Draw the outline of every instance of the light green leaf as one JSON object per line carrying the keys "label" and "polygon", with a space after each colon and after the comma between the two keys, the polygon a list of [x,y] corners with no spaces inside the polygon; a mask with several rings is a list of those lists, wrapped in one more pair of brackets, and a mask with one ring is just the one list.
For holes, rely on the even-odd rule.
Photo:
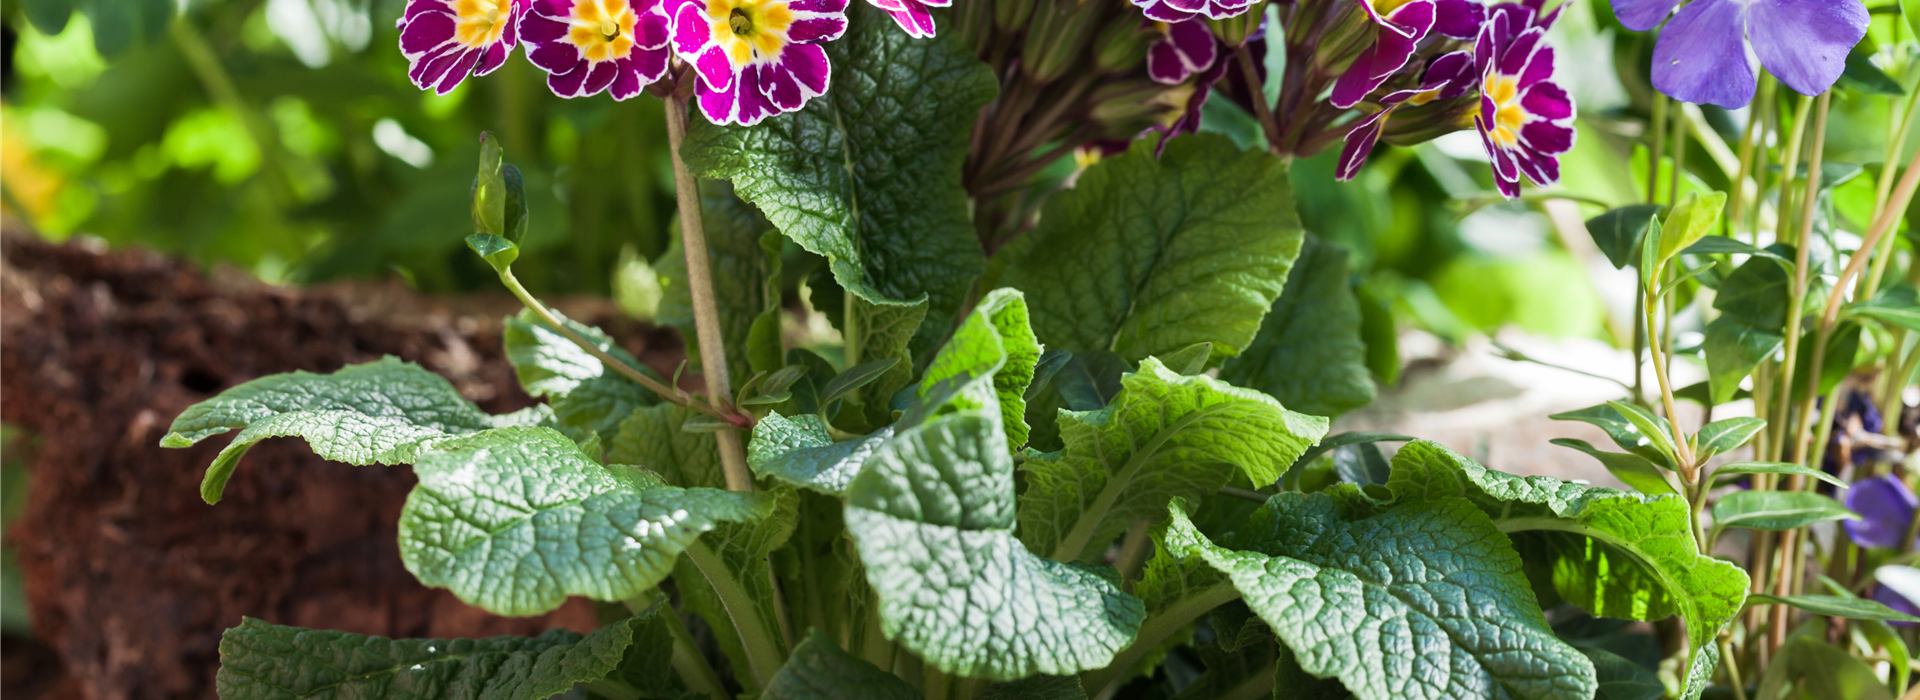
{"label": "light green leaf", "polygon": [[1920,330],[1920,293],[1914,286],[1903,281],[1895,283],[1881,290],[1870,299],[1849,305],[1847,311],[1849,315],[1871,318],[1893,327]]}
{"label": "light green leaf", "polygon": [[1725,464],[1715,469],[1713,473],[1717,476],[1740,474],[1777,474],[1796,475],[1821,480],[1840,488],[1848,488],[1849,484],[1834,476],[1821,471],[1790,463],[1744,461]]}
{"label": "light green leaf", "polygon": [[919,700],[923,697],[920,692],[900,678],[842,650],[829,638],[815,628],[795,648],[792,655],[775,675],[771,683],[760,696],[763,700],[836,700],[855,697],[874,700]]}
{"label": "light green leaf", "polygon": [[1318,677],[1336,677],[1361,700],[1435,700],[1465,697],[1507,697],[1564,700],[1589,700],[1597,687],[1592,662],[1552,634],[1522,572],[1520,559],[1483,511],[1461,498],[1409,503],[1369,517],[1351,517],[1331,495],[1288,492],[1273,497],[1222,546],[1209,542],[1175,506],[1167,536],[1167,548],[1177,556],[1201,558],[1230,578],[1248,604],[1295,654],[1301,668]]}
{"label": "light green leaf", "polygon": [[393,639],[340,632],[273,625],[257,619],[244,617],[240,626],[225,631],[219,644],[220,666],[215,679],[217,694],[225,700],[291,700],[301,698],[342,698],[407,700],[456,697],[480,700],[514,700],[549,697],[570,690],[575,684],[599,681],[615,671],[635,639],[635,620],[608,625],[587,636],[556,628],[536,637],[501,636],[484,639]]}
{"label": "light green leaf", "polygon": [[[1494,518],[1495,526],[1511,537],[1521,556],[1545,566],[1560,596],[1597,616],[1652,621],[1678,614],[1684,619],[1692,654],[1689,677],[1709,677],[1718,652],[1712,641],[1724,624],[1740,611],[1749,582],[1746,573],[1733,564],[1701,554],[1696,547],[1685,501],[1675,496],[1654,496],[1581,485],[1546,477],[1520,477],[1490,470],[1434,443],[1416,442],[1403,447],[1393,458],[1393,476],[1388,486],[1397,502],[1428,501],[1458,496],[1466,498]],[[1697,690],[1682,697],[1698,698]]]}
{"label": "light green leaf", "polygon": [[1631,263],[1637,262],[1633,256],[1639,251],[1642,239],[1652,221],[1662,210],[1661,205],[1641,204],[1616,208],[1586,221],[1586,227],[1596,244],[1616,269],[1622,269]]}
{"label": "light green leaf", "polygon": [[1676,494],[1671,484],[1653,463],[1637,455],[1600,451],[1581,439],[1557,438],[1548,441],[1552,444],[1575,449],[1588,454],[1599,460],[1608,471],[1627,485],[1641,492],[1655,495]]}
{"label": "light green leaf", "polygon": [[1723,497],[1712,506],[1714,530],[1737,527],[1765,530],[1789,530],[1818,522],[1859,518],[1838,502],[1821,494],[1808,492],[1754,491],[1740,491]]}
{"label": "light green leaf", "polygon": [[1266,394],[1233,386],[1205,376],[1185,377],[1166,369],[1157,359],[1147,358],[1138,371],[1123,378],[1123,390],[1106,409],[1090,412],[1062,412],[1060,423],[1065,450],[1032,456],[1024,463],[1027,487],[1020,500],[1020,537],[1030,550],[1049,553],[1054,560],[1069,561],[1100,552],[1135,520],[1161,521],[1168,501],[1176,496],[1194,501],[1221,488],[1238,469],[1259,486],[1274,483],[1284,469],[1327,432],[1327,419],[1288,411]]}
{"label": "light green leaf", "polygon": [[1896,611],[1876,601],[1854,597],[1810,594],[1786,596],[1777,596],[1766,594],[1749,594],[1748,605],[1783,604],[1825,616],[1849,618],[1859,620],[1893,620],[1907,622],[1920,622],[1920,618]]}
{"label": "light green leaf", "polygon": [[1707,235],[1680,253],[1691,255],[1726,255],[1741,254],[1774,258],[1780,264],[1792,265],[1791,261],[1770,250],[1760,248],[1727,236]]}
{"label": "light green leaf", "polygon": [[359,465],[411,463],[434,442],[492,427],[492,418],[465,400],[447,380],[424,369],[390,356],[371,363],[349,366],[327,376],[298,371],[251,380],[186,409],[176,418],[160,446],[186,448],[208,437],[237,429],[242,431],[217,455],[203,479],[201,494],[208,504],[217,503],[240,458],[257,442],[270,437],[299,436],[322,458]]}
{"label": "light green leaf", "polygon": [[1211,342],[1200,342],[1158,358],[1168,368],[1184,376],[1193,376],[1203,373],[1207,368],[1207,364],[1211,357]]}
{"label": "light green leaf", "polygon": [[[504,348],[524,389],[531,395],[548,397],[560,425],[599,432],[603,441],[612,442],[621,422],[636,410],[659,403],[660,398],[610,367],[527,310],[516,316],[505,319]],[[651,372],[597,328],[562,318],[567,327],[628,366],[652,376]]]}
{"label": "light green leaf", "polygon": [[1262,152],[1238,150],[1225,136],[1200,134],[1173,139],[1156,160],[1154,139],[1140,140],[1128,154],[1104,160],[1081,174],[1074,188],[1054,195],[1045,204],[1038,227],[996,257],[1010,260],[996,283],[1026,290],[1033,309],[1035,333],[1046,346],[1072,350],[1113,350],[1131,361],[1173,352],[1198,342],[1212,342],[1215,360],[1238,355],[1253,342],[1264,317],[1280,295],[1304,237],[1293,205],[1285,161]]}
{"label": "light green leaf", "polygon": [[1062,675],[1104,667],[1133,640],[1142,619],[1141,601],[1121,592],[1108,577],[1089,568],[1042,559],[1029,552],[1013,534],[1015,502],[1012,458],[994,405],[955,414],[903,432],[881,446],[849,488],[845,522],[856,542],[868,582],[878,595],[883,633],[933,666],[953,675],[1009,681],[1040,673]]}
{"label": "light green leaf", "polygon": [[497,272],[505,272],[519,255],[519,247],[501,236],[490,233],[474,233],[464,239],[468,247],[483,258]]}
{"label": "light green leaf", "polygon": [[1348,252],[1339,246],[1308,236],[1300,251],[1293,274],[1286,280],[1285,291],[1266,315],[1253,342],[1242,354],[1224,363],[1218,377],[1227,382],[1264,391],[1291,408],[1309,414],[1333,417],[1373,401],[1376,389],[1366,362],[1366,345],[1361,336],[1361,309],[1348,281]]}
{"label": "light green leaf", "polygon": [[[726,181],[706,180],[701,182],[702,222],[708,245],[709,267],[714,283],[715,304],[730,375],[737,385],[753,375],[754,327],[769,317],[778,329],[781,242],[771,223],[738,197]],[[683,246],[677,216],[672,227],[673,243],[653,265],[663,294],[656,313],[656,322],[678,328],[688,344],[688,355],[698,362],[697,337]],[[772,359],[775,365],[780,357],[776,353]]]}
{"label": "light green leaf", "polygon": [[1713,422],[1703,426],[1696,435],[1698,446],[1697,459],[1703,462],[1712,456],[1731,451],[1740,447],[1766,426],[1766,421],[1755,417],[1736,417]]}
{"label": "light green leaf", "polygon": [[752,127],[715,127],[700,119],[691,124],[683,155],[698,176],[731,180],[739,196],[755,205],[787,236],[811,252],[827,257],[836,280],[845,288],[872,302],[911,302],[927,294],[929,320],[920,331],[923,346],[935,341],[964,301],[969,285],[984,267],[984,255],[973,225],[961,174],[976,114],[997,93],[995,76],[953,32],[920,40],[902,34],[879,10],[855,4],[846,36],[824,45],[835,69],[833,89],[798,112]]}
{"label": "light green leaf", "polygon": [[757,476],[770,477],[831,496],[840,496],[857,475],[861,466],[881,444],[893,436],[896,427],[890,426],[865,436],[838,442],[833,441],[824,422],[816,415],[809,414],[788,418],[772,412],[756,424],[748,450],[749,465]]}
{"label": "light green leaf", "polygon": [[612,601],[638,596],[665,579],[682,550],[721,521],[741,522],[764,518],[771,499],[741,493],[667,486],[650,473],[618,465],[605,467],[585,456],[566,436],[546,428],[504,428],[446,443],[421,457],[414,469],[420,480],[400,514],[399,534],[403,564],[425,585],[448,588],[463,601],[502,615],[536,615],[559,607],[570,594]]}
{"label": "light green leaf", "polygon": [[1583,409],[1550,415],[1551,420],[1568,420],[1588,423],[1604,430],[1616,445],[1663,468],[1671,468],[1672,461],[1664,454],[1631,422],[1613,407],[1607,404],[1601,404]]}
{"label": "light green leaf", "polygon": [[1608,401],[1607,405],[1611,407],[1633,426],[1634,431],[1649,441],[1654,448],[1667,458],[1669,464],[1678,462],[1676,450],[1672,436],[1672,425],[1664,418],[1660,417],[1641,407],[1624,401]]}
{"label": "light green leaf", "polygon": [[1791,639],[1776,663],[1787,664],[1787,680],[1799,691],[1790,696],[1798,700],[1893,700],[1893,694],[1879,678],[1873,667],[1845,650],[1810,636],[1803,635]]}
{"label": "light green leaf", "polygon": [[1713,192],[1703,196],[1695,192],[1688,192],[1668,213],[1662,224],[1659,243],[1658,260],[1664,262],[1703,238],[1719,218],[1726,202],[1726,194],[1722,192]]}
{"label": "light green leaf", "polygon": [[1025,393],[1033,378],[1042,350],[1029,323],[1028,308],[1022,292],[1012,289],[995,289],[979,301],[969,316],[929,364],[920,382],[917,394],[923,401],[947,382],[991,375],[993,392],[998,396],[999,410],[1010,446],[1025,445],[1029,429],[1023,418],[1026,410]]}
{"label": "light green leaf", "polygon": [[712,435],[682,429],[689,420],[707,418],[704,414],[672,404],[663,403],[635,411],[623,421],[607,449],[607,462],[642,467],[660,475],[668,484],[683,487],[725,488],[725,481],[716,443]]}

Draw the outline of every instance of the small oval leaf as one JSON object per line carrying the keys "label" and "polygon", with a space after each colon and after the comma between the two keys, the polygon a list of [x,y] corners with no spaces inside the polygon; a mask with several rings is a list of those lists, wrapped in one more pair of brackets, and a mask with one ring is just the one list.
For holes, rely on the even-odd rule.
{"label": "small oval leaf", "polygon": [[1738,527],[1762,530],[1789,530],[1824,521],[1858,519],[1857,515],[1832,499],[1813,492],[1743,491],[1725,496],[1713,505],[1714,527],[1718,529]]}

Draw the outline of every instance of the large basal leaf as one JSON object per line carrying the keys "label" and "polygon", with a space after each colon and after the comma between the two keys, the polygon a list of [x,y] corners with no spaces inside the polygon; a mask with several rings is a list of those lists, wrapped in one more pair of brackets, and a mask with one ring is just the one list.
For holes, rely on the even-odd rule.
{"label": "large basal leaf", "polygon": [[1175,496],[1195,500],[1224,486],[1238,468],[1256,484],[1272,484],[1297,457],[1327,432],[1327,419],[1291,412],[1265,394],[1203,376],[1186,377],[1167,369],[1156,358],[1149,358],[1123,380],[1123,389],[1110,405],[1096,412],[1061,412],[1060,429],[1066,447],[1062,451],[1031,456],[1025,463],[1027,488],[1020,500],[1020,534],[1029,549],[1063,561],[1076,560],[1090,552],[1097,554],[1136,520],[1163,521],[1167,501]]}
{"label": "large basal leaf", "polygon": [[258,378],[186,409],[174,421],[161,447],[186,448],[208,437],[237,429],[242,430],[209,466],[200,490],[208,504],[217,503],[240,458],[257,442],[270,437],[299,436],[322,458],[359,465],[412,463],[431,443],[493,427],[495,420],[464,399],[447,380],[424,369],[390,356],[371,363],[349,366],[327,376],[300,371]]}
{"label": "large basal leaf", "polygon": [[1597,684],[1589,659],[1555,637],[1532,594],[1518,556],[1486,515],[1464,499],[1452,498],[1407,504],[1366,517],[1352,517],[1332,495],[1288,492],[1272,497],[1229,541],[1216,545],[1199,532],[1176,504],[1166,538],[1174,556],[1200,558],[1230,578],[1247,603],[1293,651],[1301,668],[1318,677],[1336,677],[1361,700],[1439,700],[1465,697],[1590,700]]}
{"label": "large basal leaf", "polygon": [[[543,322],[530,311],[523,311],[518,316],[505,318],[504,349],[524,389],[532,396],[548,398],[559,424],[598,433],[604,441],[611,441],[617,432],[619,424],[637,409],[659,403],[660,398],[616,371],[605,366],[604,362]],[[560,319],[572,330],[615,358],[650,375],[649,371],[599,329],[567,319]]]}
{"label": "large basal leaf", "polygon": [[682,430],[685,421],[705,415],[673,404],[662,403],[633,412],[620,425],[607,450],[607,463],[641,467],[659,474],[672,486],[726,488],[716,442],[710,434]]}
{"label": "large basal leaf", "polygon": [[854,296],[852,306],[855,333],[860,347],[859,362],[866,362],[891,357],[900,360],[879,377],[856,393],[855,398],[874,408],[880,423],[886,422],[889,398],[912,382],[914,371],[911,343],[927,314],[927,303],[925,299],[909,304],[876,304]]}
{"label": "large basal leaf", "polygon": [[1029,430],[1024,418],[1026,404],[1024,395],[1033,378],[1042,350],[1029,323],[1028,308],[1022,293],[1013,289],[995,289],[979,301],[967,319],[929,364],[921,379],[916,395],[924,400],[947,383],[991,375],[1008,443],[1016,448],[1025,444]]}
{"label": "large basal leaf", "polygon": [[398,526],[404,565],[425,585],[449,588],[459,599],[502,615],[535,615],[557,608],[569,594],[616,602],[650,590],[667,576],[682,551],[719,522],[744,522],[765,518],[773,502],[766,497],[702,488],[686,489],[666,485],[650,473],[621,465],[601,466],[559,432],[543,428],[503,428],[441,445],[414,465],[419,482],[404,506]]}
{"label": "large basal leaf", "polygon": [[1039,558],[1013,536],[1015,500],[1012,459],[999,420],[992,408],[951,415],[904,432],[881,446],[849,488],[845,522],[856,542],[867,580],[878,596],[883,633],[933,666],[956,676],[1011,680],[1040,673],[1062,675],[1103,667],[1134,638],[1142,618],[1142,604],[1095,570]]}
{"label": "large basal leaf", "polygon": [[756,206],[787,236],[814,253],[826,256],[840,285],[873,302],[911,302],[926,294],[931,301],[921,341],[937,340],[964,301],[970,283],[984,269],[984,255],[974,229],[960,174],[976,114],[997,92],[993,74],[953,32],[931,39],[916,39],[899,32],[882,12],[855,2],[847,35],[825,46],[834,70],[832,90],[798,112],[751,127],[717,127],[695,119],[682,154],[699,176],[731,180],[738,195]]}
{"label": "large basal leaf", "polygon": [[1376,390],[1367,362],[1367,346],[1361,335],[1361,310],[1348,281],[1348,253],[1339,246],[1308,236],[1283,293],[1264,318],[1251,345],[1239,356],[1225,362],[1218,376],[1227,382],[1264,391],[1291,408],[1308,414],[1333,417],[1373,401]]}
{"label": "large basal leaf", "polygon": [[[1389,488],[1397,502],[1427,502],[1461,496],[1481,508],[1524,556],[1549,568],[1554,588],[1562,597],[1597,616],[1655,621],[1677,613],[1684,619],[1693,659],[1689,677],[1710,674],[1718,652],[1712,641],[1723,625],[1741,610],[1749,582],[1746,573],[1733,564],[1697,552],[1685,501],[1673,495],[1655,496],[1582,485],[1546,477],[1520,477],[1490,470],[1434,443],[1414,441],[1395,455]],[[1687,699],[1697,697],[1702,686],[1688,689]]]}
{"label": "large basal leaf", "polygon": [[275,625],[245,617],[240,626],[225,631],[219,644],[220,666],[215,679],[217,694],[224,700],[288,700],[314,697],[407,700],[426,698],[468,698],[476,700],[515,700],[547,697],[571,690],[576,684],[597,682],[615,672],[632,646],[643,643],[663,657],[671,647],[662,630],[657,636],[639,618],[608,625],[586,636],[557,628],[536,637],[503,636],[484,639],[397,639]]}
{"label": "large basal leaf", "polygon": [[918,690],[900,678],[842,650],[829,638],[816,629],[809,631],[760,697],[764,700],[838,700],[844,698],[859,698],[875,700],[920,700],[923,696]]}
{"label": "large basal leaf", "polygon": [[[724,181],[701,182],[702,222],[708,243],[709,267],[714,283],[715,303],[731,376],[736,386],[750,378],[755,370],[751,357],[754,324],[771,311],[777,331],[779,298],[780,242],[777,236],[767,237],[775,228],[753,208],[734,196],[732,188]],[[680,329],[689,346],[689,354],[697,360],[697,337],[683,245],[678,237],[679,225],[676,217],[674,242],[653,265],[663,291],[655,320]],[[777,352],[772,359],[776,366],[779,360]]]}
{"label": "large basal leaf", "polygon": [[816,415],[809,414],[788,418],[772,412],[757,423],[748,447],[748,462],[756,475],[774,478],[828,495],[840,496],[859,471],[860,467],[878,446],[893,435],[894,427],[889,426],[869,435],[838,442],[833,441],[825,423]]}
{"label": "large basal leaf", "polygon": [[1200,342],[1212,342],[1215,359],[1235,356],[1252,343],[1265,315],[1281,293],[1304,236],[1290,194],[1285,161],[1262,152],[1238,150],[1226,136],[1201,134],[1174,139],[1156,160],[1153,139],[1140,140],[1128,154],[1102,161],[1084,172],[1073,189],[1056,194],[1046,203],[1037,229],[1011,244],[1000,257],[1010,261],[995,282],[1028,292],[1036,334],[1049,347],[1071,350],[1114,350],[1131,361],[1170,353]]}

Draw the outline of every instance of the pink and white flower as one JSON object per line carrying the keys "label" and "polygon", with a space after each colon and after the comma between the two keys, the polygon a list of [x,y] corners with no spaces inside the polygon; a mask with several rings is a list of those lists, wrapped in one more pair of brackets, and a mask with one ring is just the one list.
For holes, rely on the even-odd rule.
{"label": "pink and white flower", "polygon": [[1148,75],[1156,82],[1172,85],[1184,82],[1191,76],[1213,66],[1218,54],[1217,43],[1204,18],[1191,17],[1175,22],[1152,22],[1158,35],[1149,46],[1147,56]]}
{"label": "pink and white flower", "polygon": [[1177,22],[1191,18],[1200,17],[1212,19],[1228,19],[1246,13],[1254,4],[1254,0],[1129,0],[1132,4],[1140,8],[1149,19],[1165,22]]}
{"label": "pink and white flower", "polygon": [[1522,174],[1539,186],[1556,182],[1560,174],[1558,157],[1573,149],[1577,134],[1572,123],[1576,109],[1572,96],[1552,79],[1554,71],[1554,49],[1545,43],[1545,22],[1536,21],[1536,12],[1491,12],[1475,43],[1474,60],[1480,83],[1481,109],[1473,119],[1492,162],[1495,180],[1503,196],[1519,197]]}
{"label": "pink and white flower", "polygon": [[887,12],[908,35],[918,38],[932,38],[935,34],[935,22],[928,8],[950,6],[953,0],[867,0],[870,4]]}
{"label": "pink and white flower", "polygon": [[1421,84],[1415,88],[1391,92],[1375,100],[1384,108],[1358,121],[1349,131],[1335,173],[1338,180],[1349,181],[1356,177],[1377,143],[1392,113],[1404,106],[1416,107],[1438,101],[1450,100],[1463,96],[1475,86],[1477,74],[1471,52],[1461,51],[1440,56],[1428,65]]}
{"label": "pink and white flower", "polygon": [[400,30],[400,48],[410,64],[409,77],[416,86],[443,94],[449,93],[469,75],[485,75],[502,66],[519,41],[518,25],[532,0],[409,0],[403,15],[395,24]]}
{"label": "pink and white flower", "polygon": [[638,94],[647,85],[664,77],[671,56],[669,19],[662,0],[534,0],[532,11],[523,21],[522,29],[529,46],[529,58],[534,64],[549,73],[548,86],[557,95],[568,98],[593,95],[609,89],[614,100],[625,100]]}
{"label": "pink and white flower", "polygon": [[826,92],[831,72],[828,57],[820,44],[838,38],[845,32],[847,0],[673,0],[673,50],[694,69],[699,78],[698,96],[701,110],[712,123],[752,125],[769,116],[799,110],[807,101]]}

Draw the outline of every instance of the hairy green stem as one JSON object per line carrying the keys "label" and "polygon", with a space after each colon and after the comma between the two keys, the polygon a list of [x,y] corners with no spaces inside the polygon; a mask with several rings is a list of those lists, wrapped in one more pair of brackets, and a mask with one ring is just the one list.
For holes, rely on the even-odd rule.
{"label": "hairy green stem", "polygon": [[1086,672],[1081,675],[1082,684],[1090,697],[1099,697],[1108,692],[1108,687],[1124,682],[1142,659],[1162,642],[1201,616],[1223,604],[1240,598],[1242,594],[1227,581],[1206,589],[1195,595],[1178,601],[1160,613],[1143,621],[1133,643],[1115,655],[1113,662],[1104,668]]}
{"label": "hairy green stem", "polygon": [[765,690],[785,658],[773,631],[768,629],[756,610],[754,596],[730,574],[718,555],[701,542],[696,541],[684,551],[689,559],[707,580],[721,601],[740,638],[749,670],[757,689]]}
{"label": "hairy green stem", "polygon": [[[703,213],[697,182],[680,155],[687,133],[688,111],[686,98],[677,94],[666,99],[665,114],[687,272],[687,281],[709,401],[730,413],[732,392],[720,319],[717,308],[703,223]],[[743,442],[738,428],[725,428],[715,432],[728,491],[754,491],[753,477],[747,467]]]}

